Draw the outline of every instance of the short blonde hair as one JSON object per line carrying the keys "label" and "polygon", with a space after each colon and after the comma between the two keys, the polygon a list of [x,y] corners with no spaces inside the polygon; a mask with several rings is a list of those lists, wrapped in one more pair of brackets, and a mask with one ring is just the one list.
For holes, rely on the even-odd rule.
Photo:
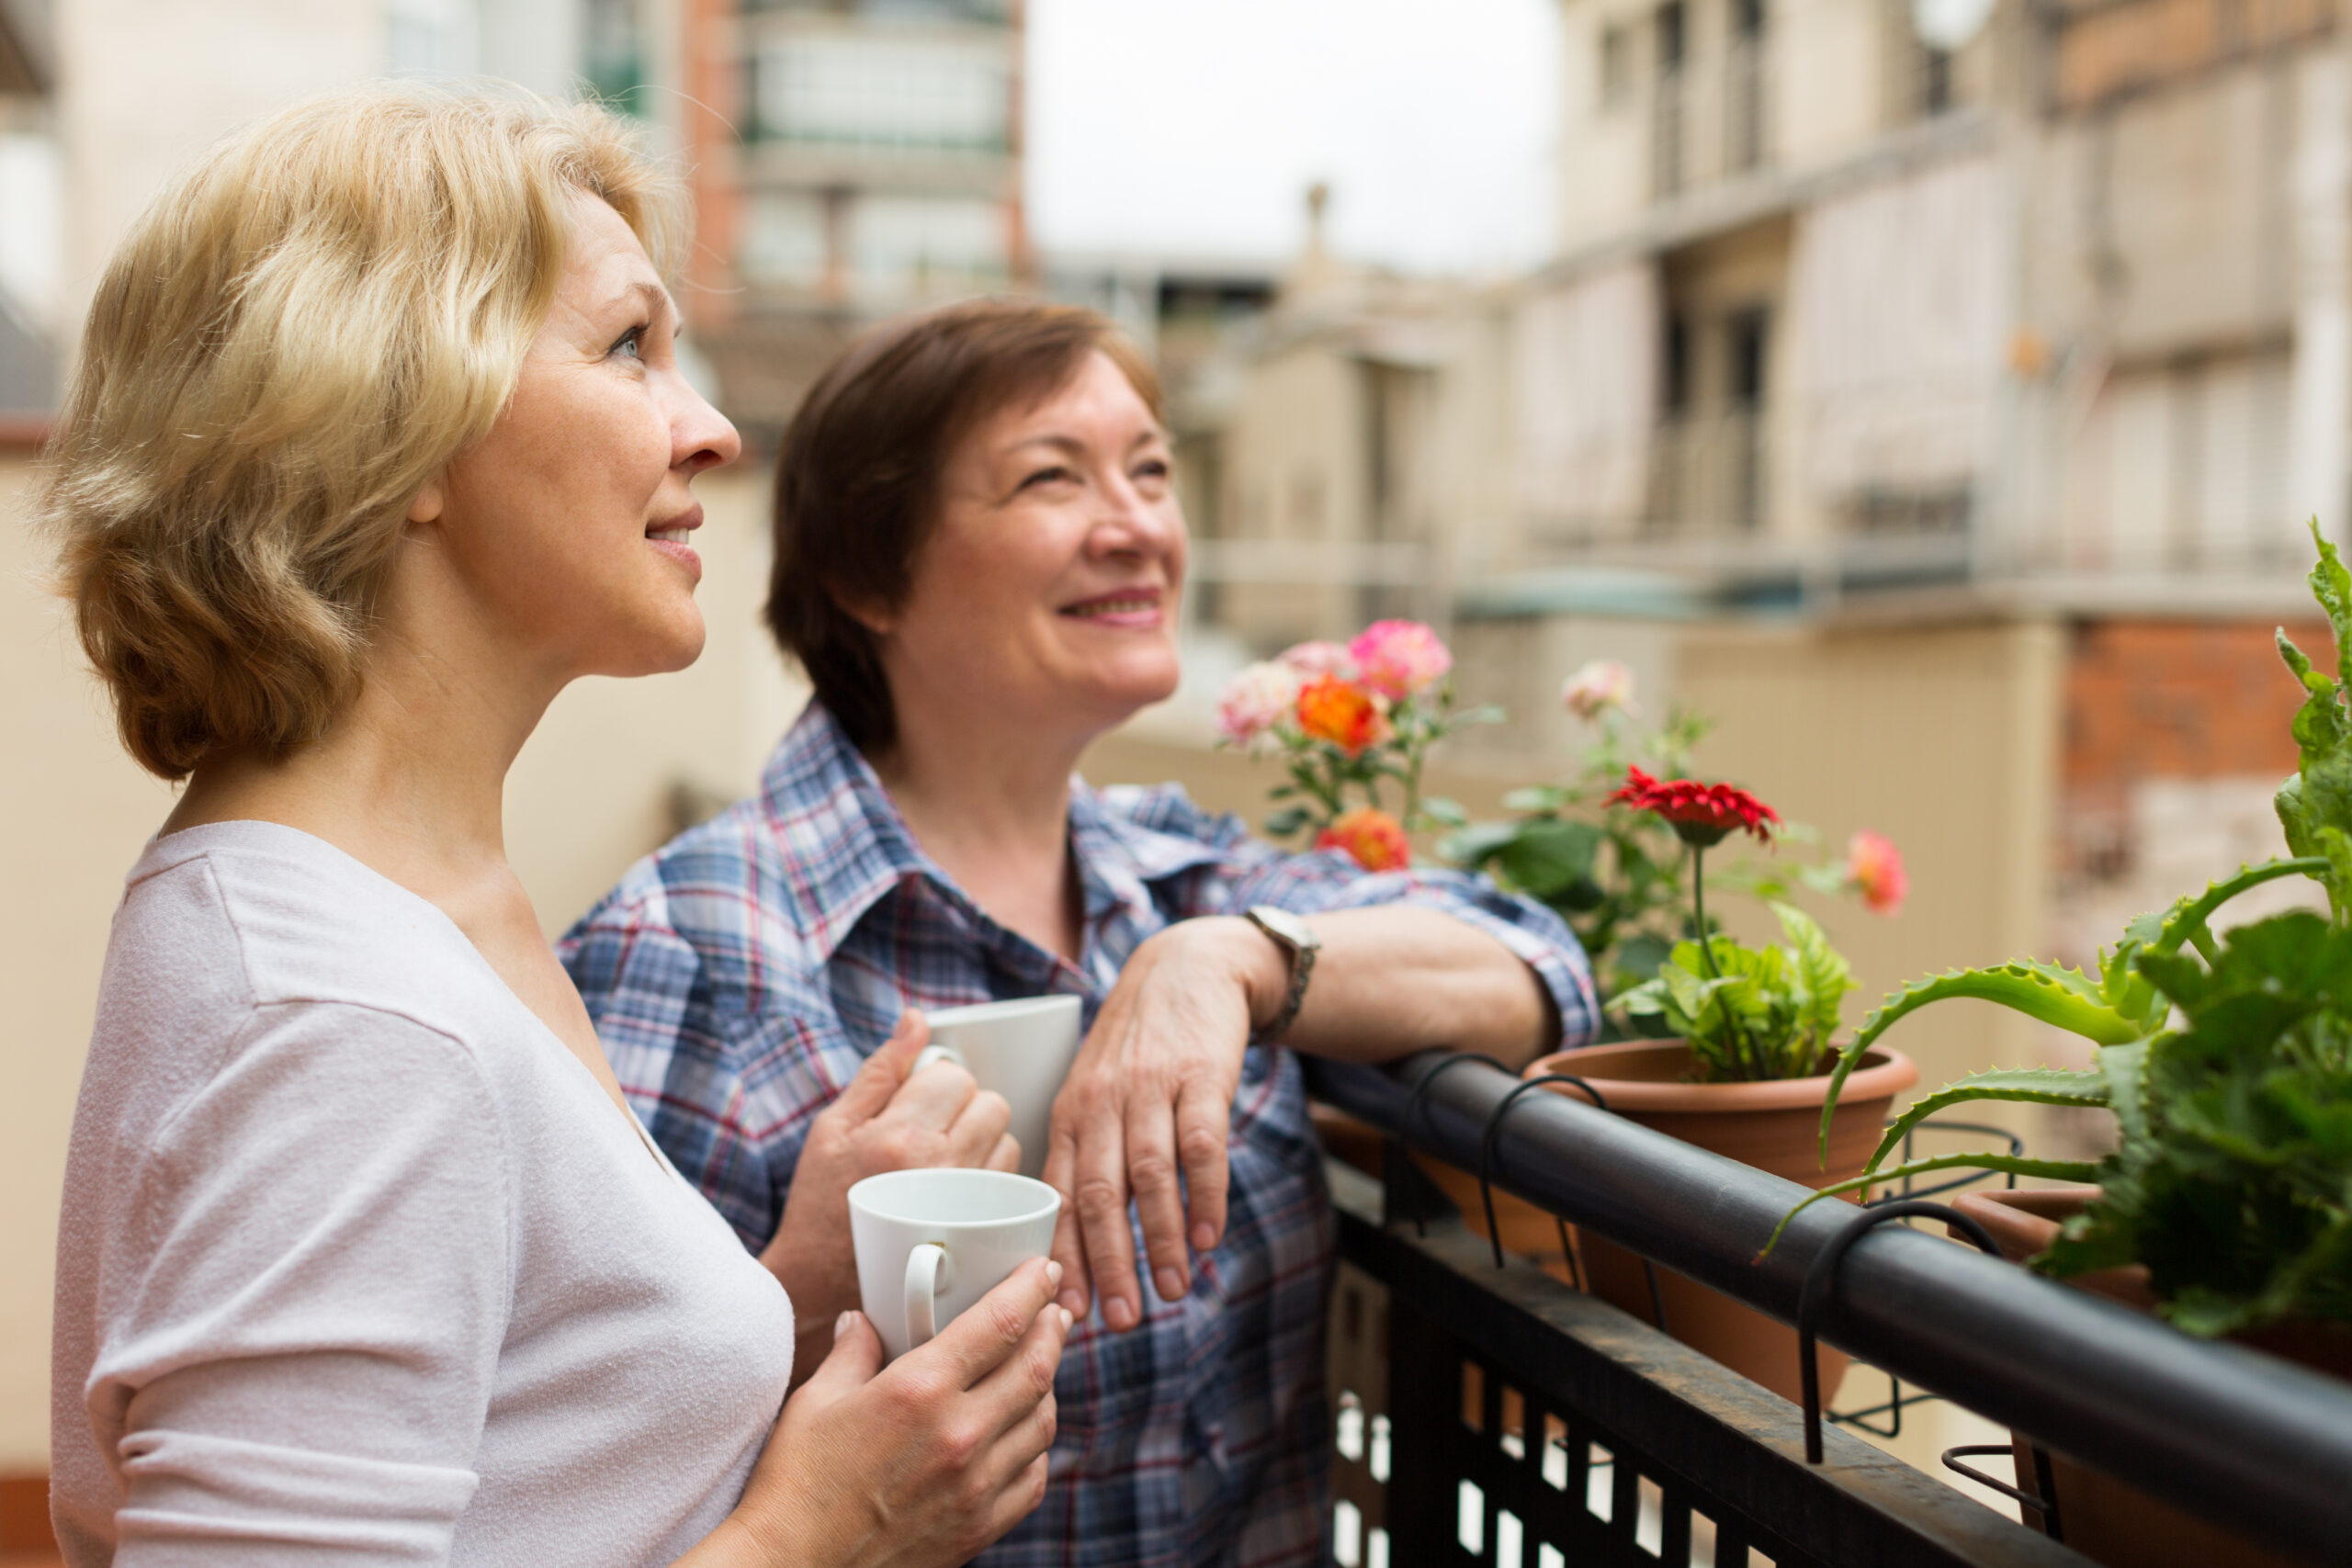
{"label": "short blonde hair", "polygon": [[95,295],[76,369],[50,447],[42,515],[56,534],[84,648],[112,693],[123,744],[147,770],[177,780],[219,750],[253,747],[273,756],[319,736],[358,693],[372,608],[416,494],[499,418],[560,283],[576,192],[609,202],[669,276],[682,240],[678,184],[640,152],[622,122],[594,106],[559,107],[519,92],[386,84],[317,96],[232,136],[168,187],[119,246]]}

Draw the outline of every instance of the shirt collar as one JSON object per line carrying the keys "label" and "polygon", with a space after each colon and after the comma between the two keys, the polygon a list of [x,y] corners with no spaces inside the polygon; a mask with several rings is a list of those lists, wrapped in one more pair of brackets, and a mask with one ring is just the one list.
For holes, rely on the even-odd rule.
{"label": "shirt collar", "polygon": [[[761,786],[771,824],[787,846],[803,931],[820,964],[828,961],[868,910],[912,878],[928,880],[945,900],[976,923],[988,918],[917,845],[878,776],[822,703],[812,699],[767,763]],[[1139,914],[1154,904],[1149,884],[1221,860],[1217,848],[1196,838],[1148,826],[1075,776],[1071,782],[1069,832],[1089,930],[1117,908]]]}
{"label": "shirt collar", "polygon": [[811,699],[770,759],[762,778],[762,798],[773,829],[785,845],[791,881],[790,897],[801,906],[801,929],[819,963],[827,962],[868,909],[910,877],[929,877],[952,891],[952,882],[921,852],[875,772],[823,703]]}
{"label": "shirt collar", "polygon": [[1153,905],[1149,885],[1199,866],[1216,864],[1222,858],[1217,849],[1195,837],[1159,830],[1120,809],[1081,779],[1073,778],[1070,806],[1070,836],[1090,927],[1118,906],[1138,913]]}

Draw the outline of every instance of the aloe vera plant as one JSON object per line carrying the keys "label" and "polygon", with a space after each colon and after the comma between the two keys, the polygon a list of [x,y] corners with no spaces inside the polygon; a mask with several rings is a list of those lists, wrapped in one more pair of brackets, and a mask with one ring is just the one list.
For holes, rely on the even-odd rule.
{"label": "aloe vera plant", "polygon": [[[2245,867],[2165,911],[2135,919],[2091,974],[2034,960],[1934,976],[1904,987],[1868,1017],[1838,1062],[1822,1122],[1823,1150],[1842,1083],[1874,1042],[1920,1008],[1958,996],[1990,1000],[2083,1036],[2097,1047],[2089,1069],[2001,1069],[1974,1075],[1920,1100],[1889,1128],[1861,1176],[1826,1187],[1811,1201],[1943,1169],[1972,1168],[2098,1183],[2103,1191],[2033,1266],[2058,1278],[2132,1261],[2146,1265],[2166,1316],[2188,1331],[2211,1336],[2290,1316],[2352,1321],[2352,575],[2316,527],[2312,591],[2333,626],[2338,656],[2335,674],[2320,672],[2281,630],[2278,646],[2306,696],[2292,724],[2301,762],[2275,796],[2291,856]],[[2095,1164],[1973,1152],[1884,1166],[1913,1127],[1956,1104],[1988,1100],[2105,1108],[2118,1119],[2119,1147]],[[2325,887],[2330,915],[2295,910],[2216,935],[2211,921],[2229,900],[2263,882],[2306,875]]]}

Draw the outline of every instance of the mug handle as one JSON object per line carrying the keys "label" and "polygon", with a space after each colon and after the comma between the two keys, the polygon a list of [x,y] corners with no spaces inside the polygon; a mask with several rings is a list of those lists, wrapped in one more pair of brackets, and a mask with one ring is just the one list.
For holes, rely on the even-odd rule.
{"label": "mug handle", "polygon": [[910,1072],[910,1077],[934,1064],[944,1061],[962,1067],[968,1066],[961,1055],[952,1046],[933,1044],[926,1046],[918,1055]]}
{"label": "mug handle", "polygon": [[935,1303],[937,1295],[953,1285],[952,1261],[944,1244],[924,1241],[912,1247],[908,1257],[904,1282],[904,1305],[907,1337],[910,1350],[932,1340],[937,1330]]}

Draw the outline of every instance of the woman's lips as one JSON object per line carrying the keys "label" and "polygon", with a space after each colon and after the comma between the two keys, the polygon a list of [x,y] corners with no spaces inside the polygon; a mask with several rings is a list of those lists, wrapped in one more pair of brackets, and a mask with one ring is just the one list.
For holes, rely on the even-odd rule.
{"label": "woman's lips", "polygon": [[695,506],[668,522],[647,528],[646,536],[649,544],[685,570],[693,582],[698,583],[702,575],[702,565],[699,554],[684,542],[685,536],[702,525],[703,517],[701,507]]}
{"label": "woman's lips", "polygon": [[1122,628],[1156,628],[1163,624],[1164,615],[1160,594],[1155,591],[1104,595],[1065,607],[1059,612],[1063,616],[1095,625]]}

